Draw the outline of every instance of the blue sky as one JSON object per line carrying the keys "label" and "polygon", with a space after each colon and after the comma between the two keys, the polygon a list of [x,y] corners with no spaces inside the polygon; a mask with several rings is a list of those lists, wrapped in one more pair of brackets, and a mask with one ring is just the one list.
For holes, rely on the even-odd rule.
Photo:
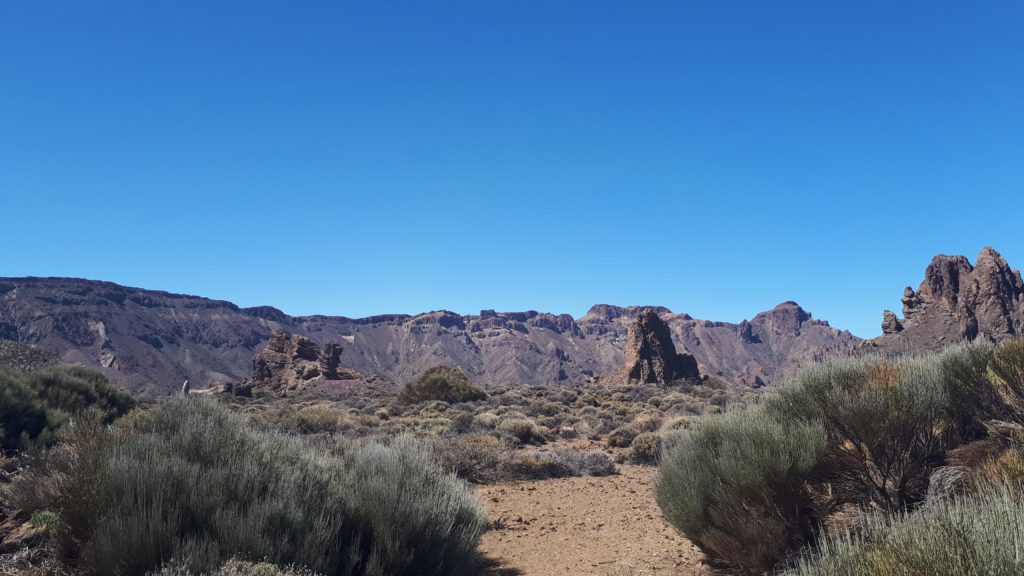
{"label": "blue sky", "polygon": [[1016,267],[1024,261],[1024,2],[1000,2],[468,1],[464,2],[58,1],[0,2],[0,209],[5,247],[0,274],[78,276],[231,300],[243,305],[272,304],[292,314],[363,315],[431,310],[534,309],[582,315],[592,303],[659,304],[703,318],[738,321],[790,298],[831,323],[865,337],[878,334],[882,308],[898,309],[903,285],[917,285],[930,258],[939,252],[975,255],[983,245],[994,245]]}

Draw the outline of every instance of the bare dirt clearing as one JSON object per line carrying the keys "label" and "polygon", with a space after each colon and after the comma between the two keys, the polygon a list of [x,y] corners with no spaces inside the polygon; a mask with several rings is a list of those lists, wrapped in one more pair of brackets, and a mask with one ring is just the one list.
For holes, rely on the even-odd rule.
{"label": "bare dirt clearing", "polygon": [[695,575],[701,559],[700,552],[663,520],[654,499],[653,484],[656,468],[620,464],[617,476],[570,478],[481,486],[476,490],[488,509],[488,518],[496,526],[483,537],[482,551],[504,569],[527,576],[549,576],[570,574],[607,576],[676,575]]}

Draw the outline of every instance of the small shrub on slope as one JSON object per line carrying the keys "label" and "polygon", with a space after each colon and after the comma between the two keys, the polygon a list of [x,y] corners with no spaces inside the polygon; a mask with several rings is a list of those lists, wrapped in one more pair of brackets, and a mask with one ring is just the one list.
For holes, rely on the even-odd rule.
{"label": "small shrub on slope", "polygon": [[88,368],[76,366],[60,366],[42,369],[28,374],[0,368],[0,446],[5,449],[24,448],[32,444],[46,445],[52,442],[57,431],[72,416],[91,410],[96,410],[107,423],[131,409],[134,403],[130,396],[112,386],[102,374]]}
{"label": "small shrub on slope", "polygon": [[458,369],[446,366],[436,366],[423,373],[416,381],[409,384],[400,392],[399,401],[405,404],[415,404],[426,401],[437,400],[449,403],[467,402],[486,399],[487,395],[483,389],[473,384],[465,373]]}
{"label": "small shrub on slope", "polygon": [[129,411],[135,404],[130,395],[110,384],[106,377],[94,370],[81,366],[58,366],[39,370],[28,375],[27,380],[48,407],[70,414],[78,414],[88,409],[99,411],[106,422],[110,422]]}
{"label": "small shrub on slope", "polygon": [[5,449],[13,449],[27,446],[30,442],[37,441],[44,443],[51,441],[56,430],[67,418],[66,414],[48,409],[35,392],[25,381],[22,374],[6,370],[0,370],[0,444]]}

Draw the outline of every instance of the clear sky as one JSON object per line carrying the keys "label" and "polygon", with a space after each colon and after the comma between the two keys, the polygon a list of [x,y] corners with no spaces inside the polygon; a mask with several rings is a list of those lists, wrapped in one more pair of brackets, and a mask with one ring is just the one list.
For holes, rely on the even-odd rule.
{"label": "clear sky", "polygon": [[992,244],[1016,267],[1024,262],[1024,2],[760,1],[558,1],[381,2],[1,0],[0,5],[0,205],[3,245],[0,276],[76,276],[225,299],[244,305],[272,304],[291,314],[364,315],[446,309],[462,312],[533,309],[582,315],[592,303],[659,304],[706,319],[738,321],[785,300],[796,300],[818,317],[865,337],[878,334],[882,308],[899,309],[902,287],[919,283],[928,261],[936,253],[975,254]]}

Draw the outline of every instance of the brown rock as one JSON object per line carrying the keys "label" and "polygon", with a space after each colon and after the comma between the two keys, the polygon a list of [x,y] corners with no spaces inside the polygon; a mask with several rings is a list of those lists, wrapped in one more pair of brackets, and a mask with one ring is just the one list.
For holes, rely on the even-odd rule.
{"label": "brown rock", "polygon": [[883,315],[883,336],[873,342],[873,347],[898,351],[935,349],[950,343],[985,338],[996,342],[1017,336],[1024,331],[1024,284],[1019,271],[1012,270],[1003,257],[991,247],[982,248],[974,266],[963,256],[937,255],[926,269],[924,279],[917,291],[907,287],[902,298],[904,318],[901,322],[889,311]]}
{"label": "brown rock", "polygon": [[625,376],[627,381],[638,381],[648,383],[667,383],[688,378],[698,379],[700,375],[696,360],[691,354],[677,353],[668,325],[651,308],[640,313],[630,328],[627,336]]}
{"label": "brown rock", "polygon": [[339,380],[351,373],[339,369],[340,358],[343,348],[337,342],[326,342],[323,351],[314,341],[302,335],[290,334],[280,330],[273,333],[266,347],[253,358],[253,368],[252,385],[274,391],[288,391],[302,389],[314,382],[325,380]]}
{"label": "brown rock", "polygon": [[884,334],[895,334],[903,329],[902,325],[894,313],[888,309],[883,312],[883,318],[882,329]]}

